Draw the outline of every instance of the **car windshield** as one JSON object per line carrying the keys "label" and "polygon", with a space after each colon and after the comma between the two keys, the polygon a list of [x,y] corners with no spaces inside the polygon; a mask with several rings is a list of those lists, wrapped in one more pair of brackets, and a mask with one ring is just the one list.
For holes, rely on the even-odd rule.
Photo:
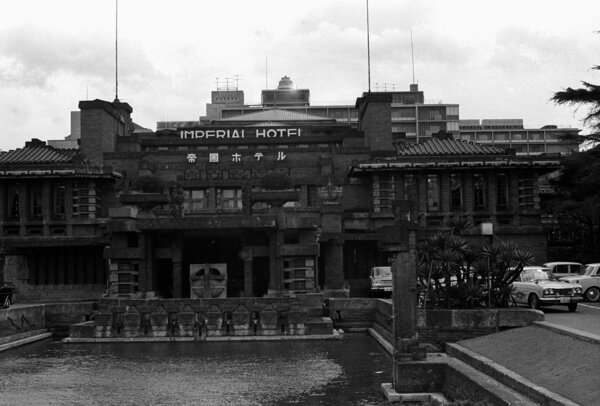
{"label": "car windshield", "polygon": [[582,268],[582,269],[579,273],[579,275],[591,275],[595,267],[593,266],[588,266],[584,268]]}
{"label": "car windshield", "polygon": [[548,280],[550,279],[549,274],[548,272],[540,269],[537,269],[533,270],[526,270],[522,271],[521,276],[521,280],[524,282],[542,280]]}
{"label": "car windshield", "polygon": [[372,275],[375,277],[381,277],[379,278],[390,277],[391,279],[391,268],[389,267],[374,267],[372,271]]}

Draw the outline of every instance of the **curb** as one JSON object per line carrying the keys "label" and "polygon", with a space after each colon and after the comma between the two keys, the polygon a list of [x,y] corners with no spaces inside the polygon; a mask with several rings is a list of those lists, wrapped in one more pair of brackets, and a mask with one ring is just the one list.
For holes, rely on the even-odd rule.
{"label": "curb", "polygon": [[551,406],[578,406],[580,405],[558,394],[538,385],[533,382],[501,365],[481,355],[455,343],[448,343],[446,347],[447,353],[453,357],[471,366],[489,376],[495,380],[524,395],[541,404]]}
{"label": "curb", "polygon": [[596,344],[600,344],[600,336],[583,331],[543,321],[534,322],[534,325],[539,327],[573,337],[573,338],[589,342]]}
{"label": "curb", "polygon": [[0,352],[14,348],[20,346],[49,338],[52,337],[52,333],[47,332],[45,333],[39,334],[24,338],[16,340],[6,344],[0,345]]}
{"label": "curb", "polygon": [[393,355],[393,345],[389,342],[380,334],[374,329],[372,328],[368,328],[368,332],[370,336],[376,340],[379,344],[389,355]]}
{"label": "curb", "polygon": [[334,333],[330,335],[300,335],[278,336],[214,336],[199,339],[195,337],[134,337],[128,338],[124,337],[118,338],[76,338],[68,337],[60,341],[65,344],[74,343],[138,343],[169,342],[220,342],[243,341],[285,341],[294,340],[298,341],[315,340],[335,340],[340,339],[344,336],[334,329]]}

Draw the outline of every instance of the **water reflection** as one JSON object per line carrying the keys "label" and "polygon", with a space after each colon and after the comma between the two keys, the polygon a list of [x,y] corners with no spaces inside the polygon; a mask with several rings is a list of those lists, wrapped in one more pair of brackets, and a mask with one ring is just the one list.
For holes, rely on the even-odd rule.
{"label": "water reflection", "polygon": [[33,344],[0,354],[2,373],[0,377],[0,405],[262,405],[386,405],[379,391],[380,382],[391,382],[391,359],[369,336],[361,334],[349,334],[341,341],[331,341],[227,343],[210,342],[196,343],[77,344],[66,345],[49,341]]}

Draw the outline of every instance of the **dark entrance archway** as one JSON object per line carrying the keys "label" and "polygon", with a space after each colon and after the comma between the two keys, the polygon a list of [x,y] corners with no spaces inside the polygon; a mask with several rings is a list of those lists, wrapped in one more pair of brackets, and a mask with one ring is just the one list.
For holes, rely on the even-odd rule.
{"label": "dark entrance archway", "polygon": [[238,233],[232,232],[229,233],[225,232],[209,232],[198,233],[184,237],[182,264],[182,290],[185,297],[190,297],[190,264],[227,264],[227,297],[238,297],[243,295],[244,285],[243,260],[240,257],[240,253],[243,247],[242,240]]}

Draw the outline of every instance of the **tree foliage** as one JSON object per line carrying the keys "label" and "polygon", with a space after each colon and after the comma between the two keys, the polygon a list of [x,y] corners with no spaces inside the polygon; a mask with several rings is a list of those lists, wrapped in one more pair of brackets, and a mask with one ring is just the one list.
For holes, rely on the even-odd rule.
{"label": "tree foliage", "polygon": [[134,190],[146,193],[162,193],[166,186],[165,182],[161,178],[156,175],[152,174],[145,174],[137,177],[133,182],[132,186]]}
{"label": "tree foliage", "polygon": [[[555,231],[556,236],[550,236],[560,241],[570,241],[570,255],[583,261],[592,260],[596,249],[600,247],[600,237],[595,229],[600,225],[600,144],[600,85],[582,81],[583,87],[575,89],[569,88],[555,93],[552,100],[559,105],[571,105],[577,108],[584,107],[588,110],[583,122],[591,131],[587,134],[578,136],[581,141],[591,141],[594,147],[585,151],[575,153],[566,159],[560,176],[553,183],[558,192],[554,199],[548,203],[548,209],[553,213],[558,225]],[[591,69],[600,70],[600,65]]]}
{"label": "tree foliage", "polygon": [[[588,110],[583,122],[592,130],[589,134],[579,136],[584,140],[598,142],[600,141],[600,86],[582,80],[583,87],[574,89],[570,87],[561,91],[555,93],[551,100],[560,105],[569,105],[577,107],[575,108],[586,107]],[[600,66],[595,66],[591,69],[600,70]]]}

